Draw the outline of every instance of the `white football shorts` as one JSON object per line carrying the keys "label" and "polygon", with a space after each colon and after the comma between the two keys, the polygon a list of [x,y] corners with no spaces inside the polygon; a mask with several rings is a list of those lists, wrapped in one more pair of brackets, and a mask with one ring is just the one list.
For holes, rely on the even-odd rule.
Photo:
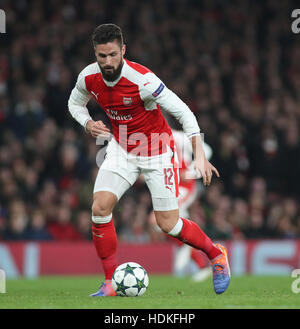
{"label": "white football shorts", "polygon": [[138,177],[142,174],[152,197],[153,209],[157,211],[164,211],[178,209],[179,183],[179,177],[178,168],[175,168],[175,163],[178,162],[176,151],[168,147],[166,153],[157,156],[147,157],[137,156],[127,152],[112,138],[107,147],[106,151],[106,155],[101,165],[97,175],[94,187],[94,193],[101,191],[108,191],[115,194],[119,200],[126,191],[134,184]]}

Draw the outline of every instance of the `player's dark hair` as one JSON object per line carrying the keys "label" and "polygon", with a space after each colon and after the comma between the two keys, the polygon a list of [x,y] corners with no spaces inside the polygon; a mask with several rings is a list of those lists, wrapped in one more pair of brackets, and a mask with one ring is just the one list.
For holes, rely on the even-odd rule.
{"label": "player's dark hair", "polygon": [[120,27],[114,24],[103,24],[101,25],[97,26],[92,35],[92,41],[95,48],[98,44],[105,44],[109,42],[113,42],[113,41],[117,40],[121,48],[123,44],[123,40],[122,31]]}

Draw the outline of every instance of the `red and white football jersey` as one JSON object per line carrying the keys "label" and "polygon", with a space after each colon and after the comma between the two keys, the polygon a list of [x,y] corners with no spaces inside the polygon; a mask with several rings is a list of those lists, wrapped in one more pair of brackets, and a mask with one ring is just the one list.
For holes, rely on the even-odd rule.
{"label": "red and white football jersey", "polygon": [[103,77],[97,62],[90,64],[80,73],[75,87],[72,91],[68,104],[70,113],[81,125],[85,126],[87,121],[92,119],[89,114],[86,105],[92,96],[106,113],[112,125],[113,135],[116,140],[127,152],[131,152],[143,156],[154,156],[166,152],[166,145],[171,145],[172,135],[171,130],[161,112],[161,107],[177,118],[182,125],[184,131],[188,137],[200,134],[200,130],[195,116],[184,102],[169,89],[165,85],[156,75],[147,68],[139,64],[124,59],[122,70],[119,78],[112,82],[106,81]]}

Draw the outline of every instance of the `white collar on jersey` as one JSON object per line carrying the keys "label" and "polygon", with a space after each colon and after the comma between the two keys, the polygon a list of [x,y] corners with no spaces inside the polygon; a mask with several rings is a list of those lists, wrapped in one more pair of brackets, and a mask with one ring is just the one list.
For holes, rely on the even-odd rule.
{"label": "white collar on jersey", "polygon": [[103,78],[103,74],[102,76],[104,83],[109,87],[113,87],[119,82],[122,77],[123,75],[124,77],[124,73],[127,68],[128,63],[127,65],[125,58],[123,61],[123,65],[120,75],[117,80],[112,81],[108,81]]}

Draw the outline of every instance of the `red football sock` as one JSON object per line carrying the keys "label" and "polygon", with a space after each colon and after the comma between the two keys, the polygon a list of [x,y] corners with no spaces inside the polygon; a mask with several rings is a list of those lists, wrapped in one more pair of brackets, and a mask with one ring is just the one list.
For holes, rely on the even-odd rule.
{"label": "red football sock", "polygon": [[211,260],[215,258],[222,253],[219,249],[220,248],[215,247],[211,240],[201,229],[197,224],[192,221],[182,218],[181,218],[183,222],[183,226],[181,231],[178,237],[178,239],[191,246],[195,248],[203,251],[208,257]]}
{"label": "red football sock", "polygon": [[[198,266],[199,268],[203,268],[207,266],[207,258],[203,253],[203,252],[197,249],[193,248],[191,248],[191,257]],[[171,236],[166,233],[167,238],[178,245],[178,246],[182,246],[184,243],[184,242],[175,237]]]}
{"label": "red football sock", "polygon": [[117,237],[114,225],[112,219],[109,223],[99,224],[92,223],[92,227],[93,241],[99,258],[101,259],[105,275],[105,280],[111,280],[115,269],[116,269],[117,265],[116,248],[117,250]]}

